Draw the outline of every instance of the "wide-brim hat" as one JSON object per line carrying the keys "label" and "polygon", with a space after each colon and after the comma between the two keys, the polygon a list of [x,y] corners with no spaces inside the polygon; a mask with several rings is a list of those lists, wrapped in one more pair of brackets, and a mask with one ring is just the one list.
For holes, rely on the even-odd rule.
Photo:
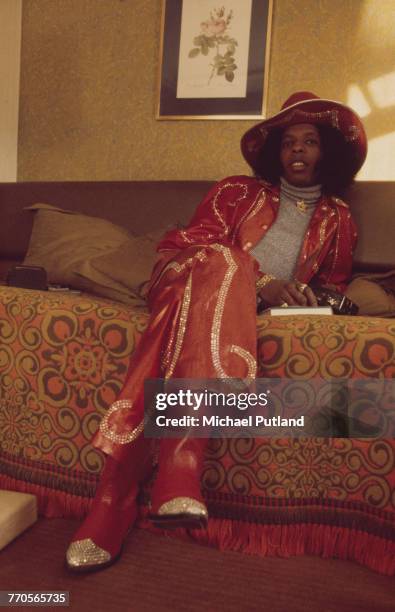
{"label": "wide-brim hat", "polygon": [[271,131],[279,129],[284,129],[294,124],[306,123],[329,126],[339,131],[348,145],[348,151],[353,160],[355,173],[361,168],[365,160],[367,152],[367,139],[364,127],[360,118],[357,113],[347,106],[339,102],[321,98],[310,92],[301,91],[295,93],[288,98],[283,105],[280,112],[270,118],[259,123],[247,131],[241,139],[241,151],[248,164],[256,171],[259,166],[260,154]]}

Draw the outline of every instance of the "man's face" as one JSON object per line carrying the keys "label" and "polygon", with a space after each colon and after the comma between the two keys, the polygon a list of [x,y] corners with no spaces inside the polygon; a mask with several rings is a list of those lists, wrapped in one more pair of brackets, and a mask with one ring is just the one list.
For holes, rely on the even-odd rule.
{"label": "man's face", "polygon": [[311,124],[296,124],[284,130],[281,141],[280,159],[282,166],[282,175],[290,184],[301,187],[314,185],[319,182],[318,175],[318,165],[322,156],[320,135],[316,126]]}

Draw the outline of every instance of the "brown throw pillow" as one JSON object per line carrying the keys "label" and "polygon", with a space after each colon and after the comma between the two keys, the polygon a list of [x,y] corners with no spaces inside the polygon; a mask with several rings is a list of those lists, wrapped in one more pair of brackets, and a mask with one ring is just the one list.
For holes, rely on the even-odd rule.
{"label": "brown throw pillow", "polygon": [[[36,204],[25,209],[35,211],[35,218],[28,251],[24,261],[25,265],[38,265],[46,268],[49,282],[76,288],[129,304],[140,302],[139,287],[149,276],[155,256],[155,246],[153,238],[135,237],[122,228],[104,219],[71,212],[46,204]],[[132,277],[132,282],[123,282],[117,278],[127,279],[127,271]],[[119,273],[121,262],[124,275]],[[100,261],[97,265],[93,265],[96,260]]]}
{"label": "brown throw pillow", "polygon": [[92,258],[90,261],[91,266],[97,271],[107,276],[110,276],[124,287],[134,291],[139,292],[142,284],[149,279],[155,262],[157,258],[156,246],[166,230],[163,229],[140,236],[130,238],[115,249]]}
{"label": "brown throw pillow", "polygon": [[349,299],[356,303],[359,307],[358,315],[365,315],[389,317],[395,316],[395,297],[393,293],[385,289],[381,282],[363,277],[357,277],[352,280],[345,293]]}

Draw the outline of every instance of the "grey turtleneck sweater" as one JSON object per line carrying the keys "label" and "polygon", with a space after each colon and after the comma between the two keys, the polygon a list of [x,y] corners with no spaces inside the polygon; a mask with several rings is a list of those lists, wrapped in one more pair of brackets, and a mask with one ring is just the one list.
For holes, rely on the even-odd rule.
{"label": "grey turtleneck sweater", "polygon": [[[264,237],[250,252],[256,258],[263,272],[285,280],[292,280],[294,276],[294,271],[305,234],[316,205],[321,196],[321,185],[300,188],[289,184],[285,179],[281,178],[280,204],[277,218]],[[306,212],[301,212],[296,206],[296,202],[303,200],[307,207]]]}

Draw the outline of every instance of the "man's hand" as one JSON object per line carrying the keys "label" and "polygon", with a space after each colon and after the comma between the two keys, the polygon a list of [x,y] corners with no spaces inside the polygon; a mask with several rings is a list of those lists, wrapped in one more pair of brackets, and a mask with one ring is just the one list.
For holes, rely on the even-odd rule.
{"label": "man's hand", "polygon": [[260,290],[259,295],[266,305],[271,306],[280,306],[285,303],[291,306],[318,306],[318,304],[314,294],[310,287],[306,286],[301,290],[302,287],[300,283],[292,282],[279,279],[273,279]]}

